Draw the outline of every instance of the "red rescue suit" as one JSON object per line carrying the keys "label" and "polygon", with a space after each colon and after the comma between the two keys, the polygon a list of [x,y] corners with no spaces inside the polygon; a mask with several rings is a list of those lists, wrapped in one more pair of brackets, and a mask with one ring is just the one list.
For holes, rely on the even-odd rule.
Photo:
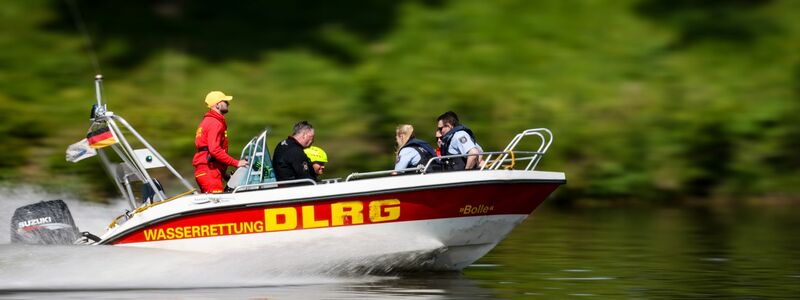
{"label": "red rescue suit", "polygon": [[223,184],[223,176],[228,166],[238,166],[239,161],[228,155],[227,126],[223,115],[213,110],[208,110],[196,131],[196,135],[195,144],[197,151],[193,159],[193,165],[195,168],[195,178],[203,193],[220,193],[224,191]]}

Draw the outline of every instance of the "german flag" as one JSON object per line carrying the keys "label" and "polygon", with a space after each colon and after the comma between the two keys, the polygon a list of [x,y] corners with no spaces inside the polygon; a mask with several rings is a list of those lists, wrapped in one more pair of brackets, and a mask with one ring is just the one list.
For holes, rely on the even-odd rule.
{"label": "german flag", "polygon": [[90,147],[95,149],[100,148],[106,147],[117,143],[117,139],[115,135],[111,129],[106,125],[91,131],[87,135],[87,140]]}

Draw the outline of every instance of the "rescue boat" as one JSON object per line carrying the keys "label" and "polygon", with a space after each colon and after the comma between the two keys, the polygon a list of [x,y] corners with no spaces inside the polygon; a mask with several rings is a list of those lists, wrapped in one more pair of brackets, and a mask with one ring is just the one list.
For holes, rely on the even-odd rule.
{"label": "rescue boat", "polygon": [[[130,204],[130,209],[113,219],[105,232],[98,236],[78,230],[63,202],[55,200],[19,208],[12,219],[12,241],[32,243],[71,243],[151,248],[219,254],[256,253],[267,255],[272,251],[286,251],[296,245],[313,248],[327,259],[373,270],[461,270],[485,255],[531,214],[558,186],[566,183],[565,173],[536,170],[537,165],[552,143],[552,133],[546,128],[528,129],[514,136],[503,151],[480,153],[484,163],[478,171],[433,172],[436,162],[460,156],[433,157],[425,166],[405,170],[402,175],[392,175],[393,170],[351,174],[344,179],[275,181],[267,144],[269,130],[262,131],[244,147],[240,158],[250,160],[250,166],[239,169],[229,182],[229,191],[219,194],[202,194],[170,165],[124,118],[109,111],[102,101],[102,78],[99,74],[95,81],[97,104],[92,107],[91,120],[95,132],[105,132],[105,142],[96,152],[119,191]],[[169,195],[150,171],[160,168],[167,170],[186,189]],[[518,146],[532,140],[535,146],[529,151],[518,150]],[[347,243],[347,251],[327,246],[331,243]],[[127,136],[133,136],[142,149],[134,149]]]}

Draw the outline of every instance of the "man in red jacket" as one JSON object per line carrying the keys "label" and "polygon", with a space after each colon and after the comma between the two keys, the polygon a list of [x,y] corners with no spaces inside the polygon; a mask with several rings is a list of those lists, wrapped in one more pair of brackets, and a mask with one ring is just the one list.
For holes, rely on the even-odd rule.
{"label": "man in red jacket", "polygon": [[221,193],[224,191],[223,184],[223,178],[227,180],[229,176],[225,173],[228,166],[241,167],[248,165],[246,160],[237,160],[227,154],[228,150],[227,127],[224,116],[228,111],[229,102],[232,100],[232,96],[228,96],[219,91],[212,91],[205,97],[205,102],[209,108],[196,131],[195,144],[197,151],[193,159],[193,165],[195,168],[195,178],[203,193]]}

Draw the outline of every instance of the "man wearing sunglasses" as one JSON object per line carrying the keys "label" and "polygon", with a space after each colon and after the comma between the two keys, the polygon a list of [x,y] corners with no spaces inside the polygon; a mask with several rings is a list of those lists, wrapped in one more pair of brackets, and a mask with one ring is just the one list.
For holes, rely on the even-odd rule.
{"label": "man wearing sunglasses", "polygon": [[436,133],[437,139],[440,135],[442,140],[441,149],[442,156],[453,155],[462,155],[469,154],[469,156],[463,157],[458,157],[442,160],[445,166],[445,170],[471,170],[476,168],[479,164],[480,158],[477,154],[483,151],[479,145],[478,145],[474,135],[470,129],[459,123],[458,116],[453,111],[449,111],[437,117],[437,126]]}
{"label": "man wearing sunglasses", "polygon": [[237,160],[228,154],[228,148],[227,127],[224,115],[228,112],[230,101],[234,98],[219,91],[212,91],[205,97],[205,102],[209,110],[204,116],[196,131],[195,144],[197,151],[193,158],[193,165],[195,169],[195,177],[202,193],[223,193],[223,179],[227,180],[229,176],[225,173],[228,166],[239,167],[247,166],[248,162],[244,160]]}

